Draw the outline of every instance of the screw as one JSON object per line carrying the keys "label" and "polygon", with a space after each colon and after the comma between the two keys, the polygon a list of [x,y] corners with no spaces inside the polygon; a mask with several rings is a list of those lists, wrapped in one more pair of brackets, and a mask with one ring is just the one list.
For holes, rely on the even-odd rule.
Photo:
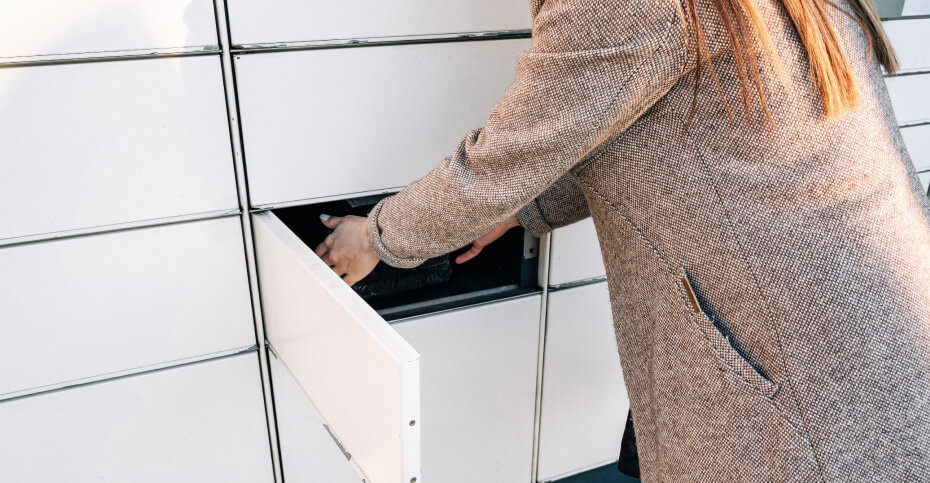
{"label": "screw", "polygon": [[409,424],[410,426],[414,426],[416,423],[416,421],[414,420],[410,420]]}

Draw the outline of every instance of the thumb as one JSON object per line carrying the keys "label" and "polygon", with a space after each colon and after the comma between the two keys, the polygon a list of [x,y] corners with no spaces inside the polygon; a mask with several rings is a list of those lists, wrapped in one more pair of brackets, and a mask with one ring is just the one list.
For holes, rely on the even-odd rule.
{"label": "thumb", "polygon": [[344,217],[335,216],[331,216],[327,214],[320,214],[320,219],[323,224],[329,228],[334,228],[340,224],[344,218]]}

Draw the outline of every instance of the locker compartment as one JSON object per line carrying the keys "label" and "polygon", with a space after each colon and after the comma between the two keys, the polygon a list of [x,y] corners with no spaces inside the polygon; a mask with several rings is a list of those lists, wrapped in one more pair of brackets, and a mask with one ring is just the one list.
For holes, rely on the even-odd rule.
{"label": "locker compartment", "polygon": [[389,2],[373,0],[343,0],[336,2],[320,0],[227,0],[233,44],[241,46],[259,44],[381,37],[446,34],[453,33],[530,29],[531,16],[527,0],[450,0],[439,2],[425,2],[413,0],[396,0]]}
{"label": "locker compartment", "polygon": [[554,286],[599,277],[606,277],[606,272],[594,224],[591,217],[551,231],[550,248],[549,286]]}
{"label": "locker compartment", "polygon": [[531,472],[540,308],[541,295],[533,295],[399,322],[393,326],[421,355],[422,469],[425,480],[446,483],[497,482],[532,482]]}
{"label": "locker compartment", "polygon": [[311,402],[294,377],[271,350],[269,358],[281,461],[284,480],[289,483],[359,483],[363,480],[324,426]]}
{"label": "locker compartment", "polygon": [[930,15],[930,4],[925,0],[875,0],[874,4],[881,18],[886,19],[914,16]]}
{"label": "locker compartment", "polygon": [[0,471],[0,481],[42,483],[111,481],[140,483],[189,482],[235,482],[250,483],[274,481],[257,356],[254,351],[245,354],[1,402],[0,407],[0,451],[4,456]]}
{"label": "locker compartment", "polygon": [[550,292],[548,300],[547,325],[541,407],[539,445],[538,481],[554,480],[617,461],[629,405],[614,333],[607,283],[598,282],[571,288]]}
{"label": "locker compartment", "polygon": [[37,0],[21,1],[7,0],[0,3],[0,62],[20,62],[25,57],[45,56],[59,58],[111,56],[125,55],[133,51],[174,51],[185,48],[207,48],[218,49],[212,0],[167,0],[151,1],[129,0],[83,0],[76,2],[53,0]]}
{"label": "locker compartment", "polygon": [[200,56],[36,66],[0,69],[0,100],[4,107],[0,128],[4,136],[0,148],[4,171],[0,181],[0,245],[3,239],[188,215],[238,210],[238,204],[219,57]]}
{"label": "locker compartment", "polygon": [[0,248],[0,304],[5,334],[0,340],[0,366],[18,369],[0,371],[0,399],[25,391],[102,377],[253,346],[255,339],[240,222],[235,216],[220,219],[85,236]]}
{"label": "locker compartment", "polygon": [[293,376],[360,473],[370,482],[422,481],[420,472],[420,389],[419,354],[370,306],[339,277],[296,235],[273,212],[252,214],[259,283],[266,336],[274,351]]}
{"label": "locker compartment", "polygon": [[897,121],[902,125],[916,123],[930,120],[930,97],[925,94],[930,91],[930,73],[926,74],[906,75],[886,78],[886,81]]}
{"label": "locker compartment", "polygon": [[917,171],[930,170],[930,124],[925,125],[902,128],[901,132],[909,154]]}
{"label": "locker compartment", "polygon": [[[459,265],[454,262],[455,257],[469,249],[470,245],[428,260],[418,267],[411,269],[403,269],[392,267],[382,262],[364,279],[353,285],[352,289],[387,321],[497,299],[525,294],[537,291],[538,241],[521,229],[511,229],[470,261]],[[318,218],[321,213],[338,216],[353,215],[366,216],[376,202],[388,195],[382,194],[273,210],[274,214],[312,251],[333,231],[325,227]]]}
{"label": "locker compartment", "polygon": [[453,152],[460,140],[469,130],[482,126],[495,103],[502,97],[514,79],[518,54],[529,48],[530,39],[510,39],[322,49],[286,52],[239,54],[235,60],[245,159],[247,167],[251,202],[257,208],[277,207],[352,193],[359,195],[401,187],[424,175]]}
{"label": "locker compartment", "polygon": [[882,22],[897,56],[901,72],[924,70],[930,69],[930,53],[925,46],[930,30],[930,18],[922,18],[918,19],[905,19]]}

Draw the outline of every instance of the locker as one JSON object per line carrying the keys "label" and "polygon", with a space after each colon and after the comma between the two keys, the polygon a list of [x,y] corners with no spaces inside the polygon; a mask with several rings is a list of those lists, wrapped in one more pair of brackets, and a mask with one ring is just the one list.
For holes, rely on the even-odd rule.
{"label": "locker", "polygon": [[886,83],[888,87],[894,111],[898,122],[902,125],[917,123],[930,120],[930,96],[925,95],[930,89],[930,73],[922,74],[898,76],[886,78]]}
{"label": "locker", "polygon": [[0,102],[4,107],[4,116],[0,117],[0,132],[4,132],[4,142],[0,144],[0,159],[4,159],[4,173],[0,180],[0,243],[5,239],[187,215],[236,211],[238,206],[219,57],[201,56],[24,67],[0,69]]}
{"label": "locker", "polygon": [[930,54],[925,47],[930,26],[930,18],[922,18],[918,19],[905,19],[882,22],[898,58],[901,72],[925,70],[930,69]]}
{"label": "locker", "polygon": [[599,277],[606,277],[606,272],[594,224],[590,217],[567,226],[556,229],[551,232],[550,245],[550,262],[549,285],[554,286]]}
{"label": "locker", "polygon": [[[253,213],[257,261],[266,334],[270,344],[302,388],[360,472],[370,481],[407,481],[421,478],[420,431],[421,393],[420,354],[385,319],[413,316],[536,292],[537,255],[527,256],[524,233],[513,231],[513,241],[501,243],[498,253],[483,253],[471,263],[445,271],[442,264],[425,263],[431,283],[418,290],[393,292],[386,300],[375,294],[365,299],[331,270],[312,250],[324,239],[313,227],[322,226],[316,214],[323,209],[335,216],[333,203]],[[358,200],[363,212],[377,199]],[[439,258],[456,256],[456,251]],[[392,279],[388,272],[382,280]]]}
{"label": "locker", "polygon": [[427,2],[412,0],[395,0],[387,3],[374,0],[346,0],[335,2],[320,0],[227,0],[233,44],[241,46],[259,44],[381,37],[434,35],[441,34],[529,29],[531,19],[528,2],[524,0],[450,0],[438,2]]}
{"label": "locker", "polygon": [[293,376],[274,353],[270,351],[269,362],[273,387],[275,411],[282,468],[284,480],[290,483],[361,483],[361,478],[327,430],[309,399]]}
{"label": "locker", "polygon": [[393,326],[421,355],[422,470],[425,480],[445,483],[498,482],[532,482],[531,470],[541,295],[528,296],[396,322]]}
{"label": "locker", "polygon": [[918,16],[930,14],[930,3],[926,0],[875,0],[874,4],[878,12],[882,19],[892,19],[911,16]]}
{"label": "locker", "polygon": [[120,481],[139,483],[188,482],[236,482],[249,483],[274,482],[257,359],[254,351],[239,355],[0,402],[0,451],[4,456],[0,471],[1,481],[42,483]]}
{"label": "locker", "polygon": [[28,391],[106,377],[157,365],[163,365],[256,345],[240,224],[236,217],[218,219],[48,241],[0,248],[0,304],[5,335],[0,340],[0,366],[18,369],[0,371],[0,399]]}
{"label": "locker", "polygon": [[162,0],[155,2],[139,0],[82,0],[78,2],[64,2],[57,0],[2,0],[0,4],[0,62],[20,62],[31,57],[35,60],[111,56],[168,51],[207,49],[218,50],[213,5],[212,0]]}
{"label": "locker", "polygon": [[902,128],[901,133],[913,163],[917,171],[930,170],[930,124],[924,125]]}
{"label": "locker", "polygon": [[550,292],[548,302],[539,443],[538,481],[554,480],[617,461],[629,404],[617,350],[606,281],[594,283]]}
{"label": "locker", "polygon": [[279,206],[297,201],[371,192],[401,187],[423,175],[452,152],[462,137],[471,129],[482,126],[490,110],[514,80],[517,55],[529,47],[529,39],[514,39],[330,49],[239,55],[235,56],[244,148],[252,206],[260,207]]}

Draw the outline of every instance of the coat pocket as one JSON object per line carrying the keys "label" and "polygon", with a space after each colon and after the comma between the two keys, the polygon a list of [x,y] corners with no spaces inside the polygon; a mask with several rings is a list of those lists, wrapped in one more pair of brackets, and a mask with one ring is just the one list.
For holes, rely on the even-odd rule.
{"label": "coat pocket", "polygon": [[723,331],[718,323],[714,321],[712,317],[703,310],[691,285],[689,277],[684,267],[680,267],[677,276],[677,282],[683,296],[683,300],[697,325],[703,339],[715,354],[731,372],[744,382],[767,397],[772,398],[781,389],[779,385],[764,375],[735,345],[731,336]]}

